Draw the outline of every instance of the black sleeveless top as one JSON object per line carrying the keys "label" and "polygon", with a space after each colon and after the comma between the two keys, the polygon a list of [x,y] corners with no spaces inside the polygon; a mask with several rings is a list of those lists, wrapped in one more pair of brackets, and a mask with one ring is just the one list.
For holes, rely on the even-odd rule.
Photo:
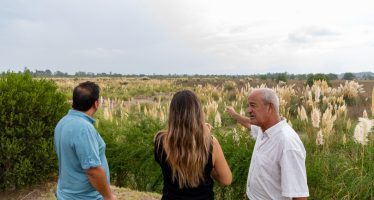
{"label": "black sleeveless top", "polygon": [[155,145],[154,153],[155,159],[160,166],[162,170],[164,183],[162,200],[213,200],[214,198],[213,188],[214,182],[210,175],[213,168],[212,159],[212,143],[210,146],[208,161],[204,169],[204,182],[201,182],[198,187],[194,188],[180,188],[177,181],[173,182],[172,177],[172,170],[166,159],[166,155],[163,149],[163,139],[160,133],[156,137],[154,147]]}

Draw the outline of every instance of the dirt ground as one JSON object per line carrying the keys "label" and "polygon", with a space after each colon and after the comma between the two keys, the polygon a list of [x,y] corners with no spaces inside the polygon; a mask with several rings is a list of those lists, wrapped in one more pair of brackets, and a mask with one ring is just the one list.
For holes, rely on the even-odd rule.
{"label": "dirt ground", "polygon": [[[27,188],[17,190],[9,192],[0,192],[0,200],[56,200],[54,195],[56,186],[56,182],[48,182],[46,183]],[[118,200],[159,200],[161,197],[161,195],[156,193],[148,193],[131,190],[127,188],[122,188],[111,186],[112,189],[116,195]]]}

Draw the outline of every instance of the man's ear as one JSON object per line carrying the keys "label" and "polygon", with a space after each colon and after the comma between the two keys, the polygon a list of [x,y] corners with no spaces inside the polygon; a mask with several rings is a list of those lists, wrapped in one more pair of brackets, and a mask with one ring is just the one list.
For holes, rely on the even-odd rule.
{"label": "man's ear", "polygon": [[270,103],[268,103],[269,105],[269,110],[271,110],[271,112],[275,112],[274,104]]}
{"label": "man's ear", "polygon": [[100,100],[96,100],[94,103],[95,109],[98,109],[100,104],[99,101]]}

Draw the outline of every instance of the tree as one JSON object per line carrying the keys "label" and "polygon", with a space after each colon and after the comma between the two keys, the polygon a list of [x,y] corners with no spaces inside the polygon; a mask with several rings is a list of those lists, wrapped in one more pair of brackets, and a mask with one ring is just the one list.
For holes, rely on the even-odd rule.
{"label": "tree", "polygon": [[45,181],[56,169],[57,160],[53,145],[53,138],[54,128],[60,118],[67,112],[69,105],[66,96],[57,90],[57,86],[53,81],[47,80],[37,80],[33,79],[30,73],[17,74],[13,73],[8,73],[0,77],[0,170],[0,190],[13,189],[25,185],[34,184],[41,181]]}
{"label": "tree", "polygon": [[267,75],[265,74],[260,74],[259,77],[261,80],[267,80]]}
{"label": "tree", "polygon": [[346,80],[354,80],[356,78],[354,74],[350,72],[346,72],[348,73],[344,73],[343,78],[341,79]]}
{"label": "tree", "polygon": [[47,69],[46,71],[45,69],[45,75],[48,76],[52,76],[52,74],[53,74],[51,70]]}
{"label": "tree", "polygon": [[87,76],[86,72],[78,71],[80,72],[76,72],[75,75],[76,76],[80,77],[84,77]]}
{"label": "tree", "polygon": [[285,72],[283,73],[277,73],[276,76],[276,82],[279,83],[280,81],[285,82],[287,82],[288,78],[287,73]]}
{"label": "tree", "polygon": [[336,74],[331,73],[327,74],[327,75],[330,81],[331,80],[337,80],[338,79],[338,75]]}
{"label": "tree", "polygon": [[67,77],[68,75],[68,74],[60,71],[56,71],[55,73],[54,71],[54,76],[61,77]]}
{"label": "tree", "polygon": [[319,80],[323,81],[322,80],[326,81],[329,86],[331,86],[331,83],[329,77],[327,75],[320,73],[316,73],[318,74],[309,74],[307,77],[306,84],[310,86],[312,86],[313,85],[315,81]]}
{"label": "tree", "polygon": [[364,74],[363,77],[364,80],[373,80],[374,77],[369,74]]}

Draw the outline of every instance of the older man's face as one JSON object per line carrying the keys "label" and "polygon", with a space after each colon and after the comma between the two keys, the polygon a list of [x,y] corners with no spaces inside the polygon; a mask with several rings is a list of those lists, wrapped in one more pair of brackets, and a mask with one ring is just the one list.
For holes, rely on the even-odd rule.
{"label": "older man's face", "polygon": [[247,110],[248,114],[249,112],[250,122],[251,124],[256,125],[261,127],[265,125],[267,122],[270,116],[269,115],[271,114],[270,109],[271,109],[270,104],[265,104],[262,99],[262,94],[259,92],[253,92],[248,98],[248,102],[249,102]]}

